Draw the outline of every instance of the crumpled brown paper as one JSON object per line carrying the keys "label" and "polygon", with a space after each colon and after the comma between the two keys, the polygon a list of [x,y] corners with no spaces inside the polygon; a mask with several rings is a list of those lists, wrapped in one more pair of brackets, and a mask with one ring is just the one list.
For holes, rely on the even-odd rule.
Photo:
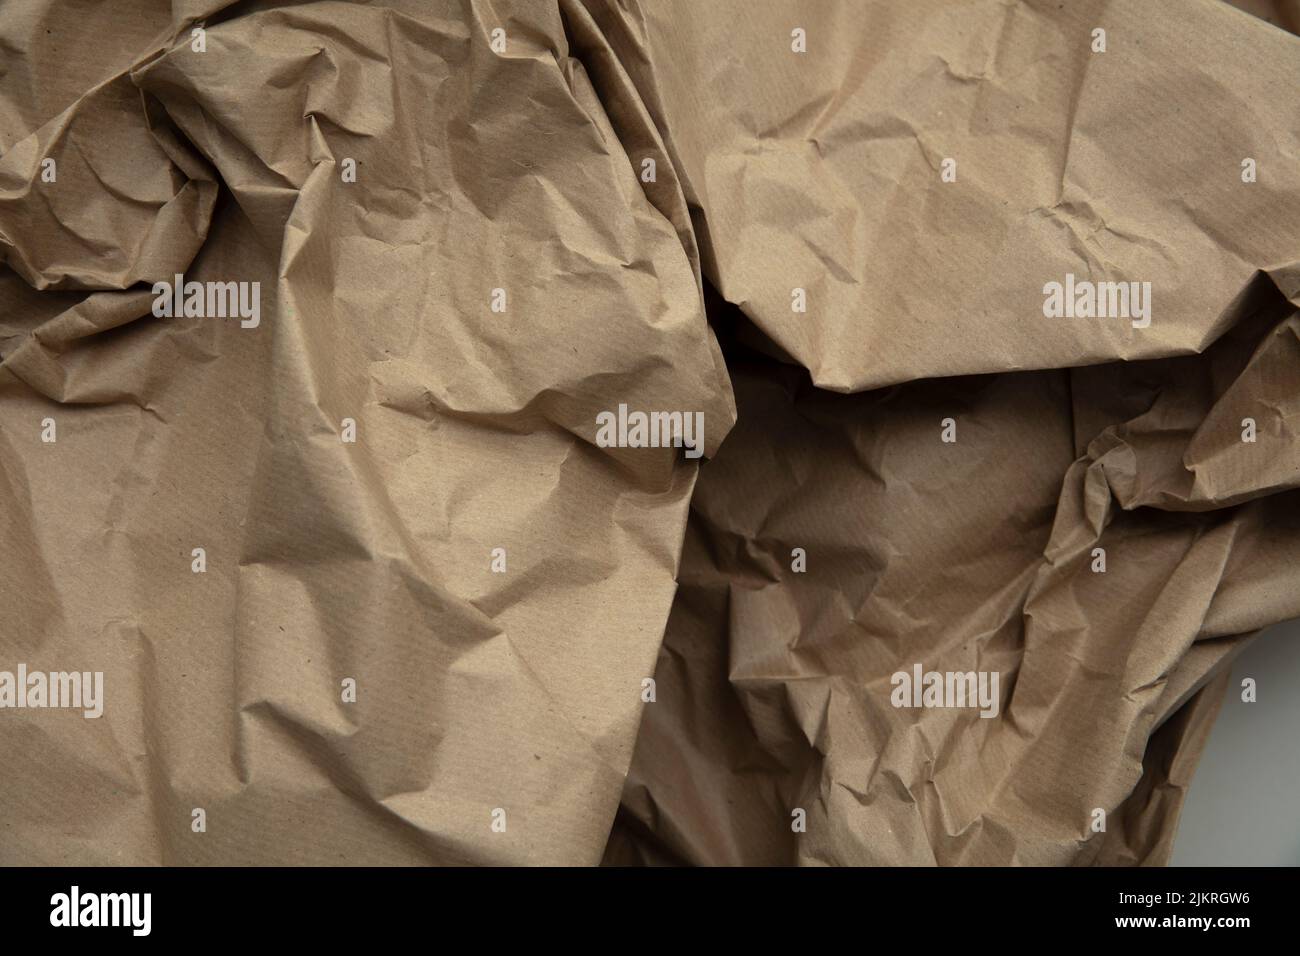
{"label": "crumpled brown paper", "polygon": [[[701,211],[696,220],[714,254],[706,274],[780,350],[742,319],[736,337],[811,370],[728,348],[740,422],[696,490],[677,600],[657,670],[662,703],[648,709],[608,858],[611,862],[935,864],[1162,863],[1168,858],[1182,796],[1226,687],[1226,663],[1255,629],[1300,614],[1296,422],[1300,399],[1297,299],[1297,118],[1291,97],[1300,58],[1297,40],[1216,4],[876,4],[862,16],[844,6],[751,8],[759,26],[730,34],[734,57],[707,57],[729,37],[726,20],[697,5],[609,26],[629,47]],[[1066,272],[1152,281],[1154,322],[1143,330],[1121,320],[1044,320],[1039,289]],[[940,670],[1001,672],[1006,706],[996,721],[969,711],[894,709],[888,678],[916,662]],[[815,67],[787,62],[763,79],[737,67],[761,58],[757,47],[800,23],[827,46]],[[1163,357],[1157,361],[926,381],[844,398],[828,394],[925,377]],[[1266,211],[1238,174],[1244,156],[1273,171]],[[790,310],[789,287],[809,286],[808,316]],[[957,183],[939,185],[941,159],[959,156]],[[1108,29],[1108,52],[1088,52],[1092,26]],[[940,443],[940,423],[951,416],[960,430],[956,445]],[[1245,417],[1271,437],[1240,441]],[[792,807],[807,813],[806,833],[791,832]],[[807,572],[792,571],[792,549],[806,549]],[[1096,547],[1109,558],[1105,574],[1092,573]]]}
{"label": "crumpled brown paper", "polygon": [[[640,720],[639,682],[651,671],[669,607],[695,465],[673,450],[596,449],[591,422],[615,404],[704,410],[706,453],[715,451],[734,414],[725,370],[705,320],[699,283],[674,228],[646,199],[581,64],[569,56],[558,9],[527,3],[498,18],[491,7],[417,2],[383,7],[332,3],[238,10],[223,20],[216,4],[187,4],[155,20],[156,36],[119,50],[116,18],[92,31],[62,4],[31,4],[4,41],[26,50],[27,77],[11,77],[0,179],[0,245],[4,251],[0,456],[6,492],[2,664],[105,672],[105,716],[95,721],[53,710],[3,713],[0,859],[36,863],[593,863],[600,858]],[[256,329],[225,318],[154,319],[144,285],[180,272],[189,280],[260,280],[262,316]],[[61,74],[46,30],[101,60],[97,77]],[[486,36],[500,22],[512,37],[508,56],[492,52]],[[206,17],[206,51],[191,49],[191,22]],[[41,185],[38,159],[56,158],[58,181]],[[57,442],[41,444],[43,418],[56,420]],[[206,548],[207,572],[191,572],[195,547]],[[356,704],[341,702],[343,679],[356,680]],[[356,443],[340,441],[343,419],[355,420]],[[343,159],[356,159],[357,182],[342,181]],[[117,16],[147,18],[155,5],[140,4]],[[493,289],[506,290],[505,312],[491,311]],[[493,573],[493,548],[503,548],[506,573]],[[193,832],[193,809],[205,810],[206,832]]]}
{"label": "crumpled brown paper", "polygon": [[[747,3],[593,0],[277,4],[130,0],[89,8],[32,0],[0,11],[0,302],[0,670],[103,671],[103,717],[56,709],[0,709],[0,862],[49,864],[732,863],[1147,863],[1167,859],[1181,799],[1224,690],[1227,662],[1257,628],[1300,614],[1297,405],[1300,400],[1300,168],[1296,164],[1300,40],[1220,2]],[[1001,674],[1000,713],[893,708],[889,675],[914,665]],[[703,412],[705,465],[672,448],[600,448],[595,420],[619,406]],[[1044,316],[1042,288],[1066,275],[1151,283],[1151,323]],[[155,316],[153,284],[184,281],[260,283],[258,319]]]}

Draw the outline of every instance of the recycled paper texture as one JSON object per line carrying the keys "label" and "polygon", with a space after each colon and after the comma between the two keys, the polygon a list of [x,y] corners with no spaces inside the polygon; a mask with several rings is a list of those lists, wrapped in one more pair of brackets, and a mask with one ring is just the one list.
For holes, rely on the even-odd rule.
{"label": "recycled paper texture", "polygon": [[371,3],[1,0],[0,32],[0,864],[1155,864],[1168,859],[1183,796],[1225,693],[1230,660],[1259,628],[1300,615],[1300,49],[1295,5],[1206,0],[801,0],[385,0]]}

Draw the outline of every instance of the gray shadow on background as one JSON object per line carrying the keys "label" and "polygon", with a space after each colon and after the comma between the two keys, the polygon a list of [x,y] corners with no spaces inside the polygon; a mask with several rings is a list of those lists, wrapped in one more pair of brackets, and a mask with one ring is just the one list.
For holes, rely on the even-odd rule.
{"label": "gray shadow on background", "polygon": [[[1212,865],[1300,866],[1300,620],[1265,629],[1234,662],[1232,681],[1187,795],[1170,862],[1171,866]],[[1257,687],[1257,701],[1249,704],[1241,701],[1241,680],[1254,677]]]}

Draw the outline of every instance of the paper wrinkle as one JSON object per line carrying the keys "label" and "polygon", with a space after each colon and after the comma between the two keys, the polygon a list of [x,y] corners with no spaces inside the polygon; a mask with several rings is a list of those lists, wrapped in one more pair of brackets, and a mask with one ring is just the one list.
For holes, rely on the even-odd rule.
{"label": "paper wrinkle", "polygon": [[[121,1],[113,15],[34,0],[0,28],[16,65],[0,79],[0,518],[0,665],[104,670],[109,698],[102,720],[32,710],[1,714],[0,761],[22,785],[0,785],[0,860],[17,863],[319,864],[1158,864],[1168,860],[1183,795],[1227,686],[1227,666],[1255,630],[1300,614],[1300,464],[1293,418],[1300,392],[1300,141],[1287,91],[1300,86],[1300,39],[1211,1],[808,4],[609,0],[256,4]],[[1044,315],[1043,284],[1076,278],[1153,283],[1152,324]],[[599,447],[595,416],[618,408],[704,413],[704,465],[674,448]],[[259,282],[261,321],[153,316],[151,285],[185,280]],[[891,676],[913,669],[998,674],[997,710],[893,706]],[[1088,33],[1101,22],[1112,46],[1094,55]],[[790,50],[792,27],[807,28],[809,54]],[[1239,181],[1243,156],[1259,161],[1258,182]],[[209,832],[191,830],[193,808],[207,809]]]}

